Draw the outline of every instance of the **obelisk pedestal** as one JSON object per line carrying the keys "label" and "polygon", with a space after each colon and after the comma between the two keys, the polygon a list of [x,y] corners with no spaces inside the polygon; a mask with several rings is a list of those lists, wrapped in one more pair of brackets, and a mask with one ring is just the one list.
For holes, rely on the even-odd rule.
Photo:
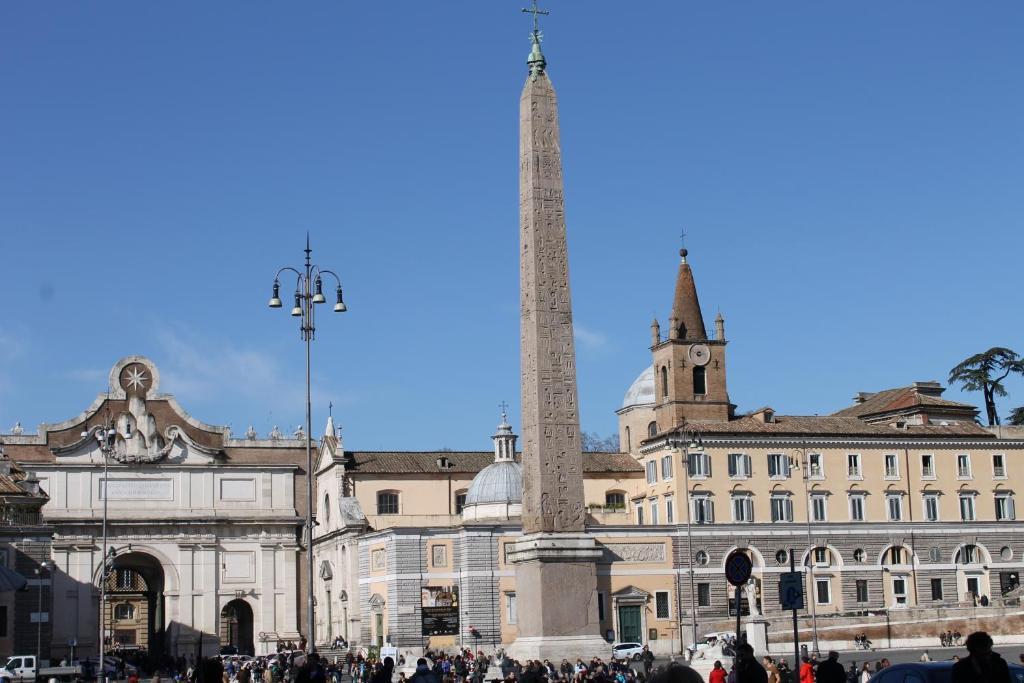
{"label": "obelisk pedestal", "polygon": [[510,549],[509,559],[516,564],[517,618],[520,635],[509,648],[509,656],[522,661],[529,659],[552,660],[581,658],[585,661],[597,657],[607,660],[610,654],[609,644],[599,636],[600,624],[598,617],[596,585],[596,562],[603,552],[592,537],[585,533],[558,533],[541,532],[525,536]]}
{"label": "obelisk pedestal", "polygon": [[571,300],[569,285],[557,103],[540,48],[540,35],[535,25],[529,75],[520,100],[521,316],[521,370],[523,455],[523,537],[510,548],[509,559],[515,564],[518,637],[507,651],[516,660],[609,657],[611,648],[600,635],[596,586],[596,563],[603,551],[585,530],[585,510]]}

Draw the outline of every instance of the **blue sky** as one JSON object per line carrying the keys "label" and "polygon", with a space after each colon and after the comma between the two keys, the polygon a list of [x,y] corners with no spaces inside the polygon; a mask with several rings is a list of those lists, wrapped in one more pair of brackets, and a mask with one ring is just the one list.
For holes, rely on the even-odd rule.
{"label": "blue sky", "polygon": [[[522,1],[350,2],[10,3],[0,5],[0,284],[0,427],[62,420],[79,412],[104,388],[108,370],[121,355],[147,354],[162,368],[163,382],[199,420],[262,431],[301,423],[303,354],[294,320],[265,306],[275,269],[300,262],[305,232],[311,231],[315,260],[343,275],[350,312],[322,317],[314,352],[314,424],[319,432],[331,400],[350,449],[488,448],[503,399],[518,424],[517,107],[529,47]],[[998,344],[1024,351],[1020,302],[1024,204],[1023,4],[1018,2],[724,3],[551,0],[544,48],[560,101],[583,429],[606,435],[617,429],[614,411],[631,381],[649,362],[649,321],[670,308],[680,230],[684,228],[708,324],[719,307],[727,320],[730,395],[742,410],[771,404],[779,413],[820,414],[842,408],[855,393],[944,377],[960,358]],[[1017,380],[1001,411],[1024,404],[1024,382]]]}

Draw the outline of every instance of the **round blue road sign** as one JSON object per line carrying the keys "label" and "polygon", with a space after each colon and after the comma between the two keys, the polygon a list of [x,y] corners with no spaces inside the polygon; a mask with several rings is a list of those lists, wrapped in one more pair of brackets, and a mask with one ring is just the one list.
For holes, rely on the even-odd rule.
{"label": "round blue road sign", "polygon": [[734,550],[727,558],[725,564],[725,571],[726,577],[729,583],[734,586],[741,586],[747,583],[751,576],[752,570],[752,562],[749,556],[744,552],[740,550]]}

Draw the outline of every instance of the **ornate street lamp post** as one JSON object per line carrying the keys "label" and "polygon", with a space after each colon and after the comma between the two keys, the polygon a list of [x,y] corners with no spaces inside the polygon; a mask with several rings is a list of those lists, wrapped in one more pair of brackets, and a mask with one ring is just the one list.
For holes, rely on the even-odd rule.
{"label": "ornate street lamp post", "polygon": [[310,654],[316,652],[314,610],[314,563],[312,543],[314,526],[313,469],[311,442],[311,373],[310,369],[311,343],[315,335],[314,313],[315,305],[327,302],[322,290],[324,274],[333,277],[336,283],[336,301],[332,311],[339,313],[346,311],[340,279],[333,271],[323,269],[312,263],[308,233],[307,235],[304,266],[299,268],[285,267],[278,270],[273,283],[272,296],[268,304],[270,308],[281,308],[280,287],[280,277],[282,273],[291,272],[297,277],[291,316],[300,318],[300,333],[305,345],[306,372],[305,376],[306,404],[305,408],[306,428],[304,437],[306,441],[307,479],[306,541],[307,555],[307,650]]}
{"label": "ornate street lamp post", "polygon": [[[100,588],[98,636],[97,640],[98,652],[98,670],[97,679],[99,683],[105,683],[106,679],[104,666],[105,652],[105,618],[106,580],[108,573],[108,492],[109,487],[108,470],[109,460],[114,450],[117,433],[114,422],[108,412],[104,423],[84,430],[81,435],[84,438],[92,434],[96,440],[103,459],[103,476],[102,541],[102,551],[100,559],[100,574],[99,578]],[[131,438],[133,434],[129,430],[124,437]]]}
{"label": "ornate street lamp post", "polygon": [[810,469],[810,461],[806,444],[802,444],[800,448],[801,458],[800,466],[802,470],[802,477],[805,494],[806,518],[806,532],[808,549],[807,553],[807,563],[810,585],[810,598],[812,622],[813,646],[813,653],[816,657],[820,655],[816,614],[817,588],[814,570],[815,564],[813,556],[815,549],[813,541],[811,528],[813,509],[813,502],[810,491],[809,479],[811,474]]}
{"label": "ornate street lamp post", "polygon": [[669,438],[668,443],[669,447],[676,451],[682,451],[682,463],[685,489],[684,496],[684,502],[686,509],[686,525],[689,581],[691,626],[693,643],[697,643],[697,619],[694,572],[694,557],[692,545],[692,512],[689,477],[690,463],[689,459],[691,451],[703,451],[704,446],[700,434],[695,430],[682,430],[675,436]]}
{"label": "ornate street lamp post", "polygon": [[[37,644],[35,661],[34,678],[37,682],[39,679],[39,672],[42,649],[41,645],[42,641],[41,637],[43,618],[42,620],[43,608],[43,580],[42,575],[43,571],[50,571],[52,568],[52,563],[44,560],[35,570],[35,574],[37,578],[38,588],[37,636]],[[51,604],[53,599],[52,580],[52,571],[51,574]],[[48,611],[52,613],[52,608]]]}

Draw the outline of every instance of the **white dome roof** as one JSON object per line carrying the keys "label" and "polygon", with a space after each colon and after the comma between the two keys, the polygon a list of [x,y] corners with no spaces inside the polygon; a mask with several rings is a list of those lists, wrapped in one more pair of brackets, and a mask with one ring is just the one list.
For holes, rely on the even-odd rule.
{"label": "white dome roof", "polygon": [[522,474],[521,465],[514,461],[501,461],[492,463],[480,471],[474,478],[467,493],[465,506],[482,505],[496,503],[522,503]]}
{"label": "white dome roof", "polygon": [[634,381],[625,394],[622,405],[622,409],[636,406],[653,404],[655,401],[655,376],[653,365],[644,370]]}

